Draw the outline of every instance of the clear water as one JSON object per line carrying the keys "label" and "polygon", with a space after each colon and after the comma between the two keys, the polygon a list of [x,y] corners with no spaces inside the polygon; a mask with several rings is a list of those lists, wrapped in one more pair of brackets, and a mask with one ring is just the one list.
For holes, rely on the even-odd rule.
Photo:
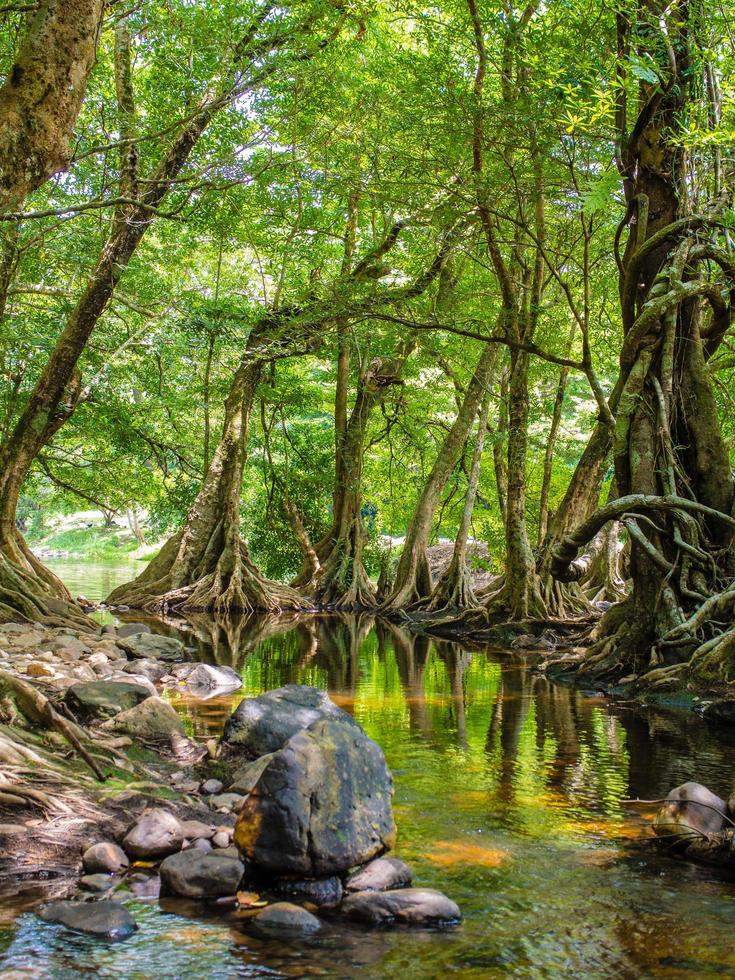
{"label": "clear water", "polygon": [[[441,888],[462,906],[464,924],[449,932],[365,930],[329,920],[322,935],[310,942],[263,941],[249,936],[243,922],[195,904],[130,902],[141,929],[131,940],[108,947],[65,933],[6,902],[0,923],[0,976],[70,978],[81,976],[140,978],[320,977],[417,978],[452,977],[735,977],[735,883],[724,873],[680,862],[641,842],[654,806],[634,807],[622,802],[629,797],[657,798],[684,780],[697,779],[726,797],[733,787],[732,744],[692,715],[644,712],[559,686],[533,675],[513,653],[429,641],[367,620],[324,618],[299,622],[238,622],[222,627],[203,619],[192,625],[202,659],[237,666],[248,695],[291,681],[321,686],[383,746],[396,779],[395,809],[399,832],[397,854],[412,864],[418,884]],[[198,703],[172,695],[192,735],[201,738],[217,732],[240,695]]]}

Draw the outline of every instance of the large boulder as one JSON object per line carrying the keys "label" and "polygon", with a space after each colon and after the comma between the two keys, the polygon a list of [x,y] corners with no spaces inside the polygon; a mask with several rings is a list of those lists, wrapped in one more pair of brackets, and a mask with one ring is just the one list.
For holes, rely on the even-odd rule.
{"label": "large boulder", "polygon": [[173,814],[163,808],[149,808],[144,811],[122,841],[122,846],[126,853],[135,859],[146,860],[164,857],[180,850],[185,839],[181,823]]}
{"label": "large boulder", "polygon": [[68,929],[90,935],[97,939],[118,940],[125,939],[134,933],[138,926],[132,916],[123,905],[115,901],[102,900],[93,902],[53,901],[41,908],[38,914],[44,921],[63,924]]}
{"label": "large boulder", "polygon": [[183,723],[172,706],[161,698],[149,696],[146,700],[134,707],[120,713],[102,724],[102,729],[122,733],[151,742],[170,740],[174,735],[184,735]]}
{"label": "large boulder", "polygon": [[695,782],[688,782],[674,789],[667,795],[666,800],[654,818],[653,829],[658,836],[673,838],[679,837],[690,842],[695,838],[717,833],[724,829],[726,821],[726,803],[704,786]]}
{"label": "large boulder", "polygon": [[245,859],[272,873],[310,877],[319,877],[342,873],[389,850],[395,842],[395,826],[391,807],[392,781],[382,750],[355,724],[349,725],[337,718],[326,718],[293,735],[280,751],[274,753],[240,810],[235,829],[235,842]]}
{"label": "large boulder", "polygon": [[151,658],[170,663],[181,662],[187,659],[184,644],[178,639],[151,633],[136,633],[130,636],[122,637],[118,636],[118,644],[126,653],[130,657],[134,659],[146,659]]}
{"label": "large boulder", "polygon": [[216,898],[235,895],[245,870],[241,861],[214,851],[204,851],[196,848],[192,848],[169,856],[161,863],[160,872],[162,893],[195,899]]}
{"label": "large boulder", "polygon": [[453,924],[461,919],[460,909],[454,902],[437,890],[425,888],[408,888],[395,891],[367,891],[350,894],[343,903],[342,912],[349,917],[373,925],[381,925],[395,922],[410,925],[430,925]]}
{"label": "large boulder", "polygon": [[265,693],[255,698],[244,699],[226,723],[222,739],[225,744],[234,747],[253,758],[279,750],[294,734],[322,719],[338,719],[349,725],[359,728],[352,718],[331,701],[326,693],[316,688],[292,684]]}
{"label": "large boulder", "polygon": [[142,702],[150,696],[150,691],[144,686],[129,682],[107,681],[94,681],[73,684],[65,693],[65,701],[74,714],[84,722],[95,718],[109,718]]}

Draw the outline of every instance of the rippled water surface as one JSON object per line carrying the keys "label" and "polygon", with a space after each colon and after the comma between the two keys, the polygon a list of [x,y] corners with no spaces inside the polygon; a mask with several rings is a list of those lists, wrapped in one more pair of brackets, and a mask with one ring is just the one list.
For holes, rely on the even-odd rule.
{"label": "rippled water surface", "polygon": [[[733,787],[732,745],[692,715],[643,712],[553,684],[531,673],[518,655],[502,650],[469,650],[451,643],[429,641],[368,620],[317,618],[296,623],[241,622],[224,629],[206,621],[188,624],[203,660],[234,665],[242,675],[246,695],[292,681],[322,687],[383,746],[396,780],[395,809],[399,832],[398,854],[412,864],[418,884],[441,888],[461,905],[465,922],[451,932],[366,930],[331,921],[317,940],[295,943],[255,940],[239,925],[194,904],[130,902],[141,929],[133,939],[104,947],[43,923],[27,911],[13,919],[7,906],[0,927],[0,976],[11,977],[227,978],[232,977],[604,977],[735,977],[735,882],[722,874],[655,853],[640,840],[654,806],[633,807],[622,802],[629,797],[658,798],[679,783],[695,778],[726,797]],[[218,733],[241,694],[200,703],[172,694],[192,736],[204,738]]]}

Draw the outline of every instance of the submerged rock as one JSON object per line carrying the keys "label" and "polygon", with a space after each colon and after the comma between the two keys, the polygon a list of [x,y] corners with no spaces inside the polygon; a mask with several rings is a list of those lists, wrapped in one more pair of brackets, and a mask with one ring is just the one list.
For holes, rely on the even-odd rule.
{"label": "submerged rock", "polygon": [[234,895],[237,891],[245,869],[241,861],[235,858],[224,856],[216,851],[203,851],[197,848],[191,848],[166,858],[161,865],[160,870],[162,893],[197,899],[212,898]]}
{"label": "submerged rock", "polygon": [[316,688],[292,684],[264,693],[258,697],[244,699],[226,723],[222,739],[227,745],[236,747],[254,758],[280,749],[284,743],[299,731],[323,719],[337,719],[361,731],[355,721],[330,700],[326,693]]}
{"label": "submerged rock", "polygon": [[135,932],[138,927],[132,916],[124,906],[117,902],[108,900],[90,902],[54,901],[41,908],[37,915],[45,921],[59,923],[71,930],[87,934],[99,939],[120,940],[127,938]]}
{"label": "submerged rock", "polygon": [[725,827],[726,803],[700,783],[688,782],[672,790],[666,797],[666,801],[654,818],[653,827],[655,834],[662,837],[680,837],[687,840],[720,832]]}
{"label": "submerged rock", "polygon": [[292,937],[312,935],[320,930],[321,926],[319,919],[305,909],[297,905],[285,902],[270,905],[257,915],[254,919],[250,920],[252,929],[265,937],[288,936]]}
{"label": "submerged rock", "polygon": [[343,913],[349,917],[374,925],[387,924],[393,922],[414,925],[427,925],[454,924],[460,921],[461,915],[459,908],[453,901],[437,890],[424,888],[406,888],[392,891],[366,891],[350,894],[345,900],[342,906]]}
{"label": "submerged rock", "polygon": [[163,857],[180,850],[184,839],[182,825],[174,815],[165,809],[151,808],[145,810],[124,838],[122,844],[127,854],[136,859],[153,859]]}
{"label": "submerged rock", "polygon": [[130,682],[108,681],[92,681],[73,684],[66,692],[64,700],[72,711],[84,721],[96,718],[109,718],[127,709],[131,709],[152,695],[146,687]]}
{"label": "submerged rock", "polygon": [[356,724],[348,725],[334,718],[327,718],[292,736],[281,751],[275,752],[242,807],[235,828],[235,842],[243,856],[265,870],[278,874],[319,877],[342,873],[379,855],[394,846],[395,832],[391,803],[392,781],[381,748],[366,736]]}
{"label": "submerged rock", "polygon": [[149,741],[165,741],[176,735],[183,735],[184,731],[183,723],[172,706],[161,698],[150,696],[138,705],[116,715],[101,726],[106,730],[120,732]]}
{"label": "submerged rock", "polygon": [[369,891],[386,891],[410,886],[412,881],[412,870],[404,861],[390,857],[381,857],[372,861],[357,871],[348,878],[345,884],[346,890],[350,892]]}
{"label": "submerged rock", "polygon": [[81,860],[86,874],[94,874],[98,873],[115,874],[128,866],[129,860],[123,849],[111,842],[99,842],[86,849]]}
{"label": "submerged rock", "polygon": [[272,882],[272,891],[278,895],[312,903],[318,906],[334,906],[339,904],[343,896],[343,888],[341,880],[336,875],[327,878],[313,879],[278,878]]}
{"label": "submerged rock", "polygon": [[79,886],[82,890],[94,893],[102,893],[107,891],[115,885],[119,880],[116,876],[103,873],[98,873],[94,874],[87,874],[80,879]]}

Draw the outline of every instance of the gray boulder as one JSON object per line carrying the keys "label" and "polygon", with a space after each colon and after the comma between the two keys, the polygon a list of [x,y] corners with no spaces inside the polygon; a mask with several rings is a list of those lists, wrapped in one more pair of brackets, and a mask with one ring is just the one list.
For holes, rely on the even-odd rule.
{"label": "gray boulder", "polygon": [[285,902],[273,904],[265,908],[254,918],[250,920],[253,931],[267,938],[280,936],[289,937],[307,936],[319,932],[321,925],[319,919],[300,906]]}
{"label": "gray boulder", "polygon": [[120,879],[115,876],[103,873],[97,873],[84,875],[79,882],[79,886],[82,890],[94,893],[102,893],[107,891],[115,885]]}
{"label": "gray boulder", "polygon": [[222,739],[228,746],[235,747],[253,758],[278,750],[296,733],[322,719],[338,719],[351,726],[360,729],[356,722],[329,699],[326,693],[316,688],[298,685],[289,685],[267,692],[255,698],[244,699],[226,723]]}
{"label": "gray boulder", "polygon": [[244,872],[244,865],[237,859],[222,855],[216,851],[204,851],[197,848],[191,848],[168,857],[161,863],[160,872],[162,893],[196,899],[217,898],[236,894]]}
{"label": "gray boulder", "polygon": [[149,689],[135,683],[112,681],[93,681],[73,684],[66,692],[64,700],[75,715],[83,721],[99,718],[108,718],[135,706],[150,696]]}
{"label": "gray boulder", "polygon": [[117,902],[108,900],[90,902],[54,901],[42,907],[38,914],[44,921],[63,924],[68,929],[90,935],[98,939],[121,940],[130,937],[138,928],[132,916],[124,906]]}
{"label": "gray boulder", "polygon": [[144,811],[122,841],[122,845],[126,853],[135,859],[154,859],[161,858],[180,850],[183,843],[184,837],[181,824],[177,818],[167,810],[159,808],[149,808]]}
{"label": "gray boulder", "polygon": [[395,922],[410,925],[430,925],[453,924],[461,920],[460,908],[442,893],[434,889],[418,888],[407,888],[394,891],[366,891],[350,894],[343,903],[342,910],[346,916],[373,925],[381,925]]}
{"label": "gray boulder", "polygon": [[667,795],[666,800],[654,818],[653,829],[658,836],[673,838],[677,837],[690,841],[695,838],[717,833],[724,829],[727,810],[725,802],[718,797],[704,786],[695,782],[688,782],[674,789]]}
{"label": "gray boulder", "polygon": [[292,736],[280,751],[275,752],[241,808],[235,827],[235,844],[246,859],[274,874],[316,877],[340,874],[389,850],[395,842],[395,826],[391,807],[392,781],[382,750],[355,725],[348,725],[333,717],[318,722]]}
{"label": "gray boulder", "polygon": [[123,870],[128,866],[129,860],[122,848],[111,842],[99,842],[86,849],[81,860],[86,874],[95,874],[99,873],[114,874]]}
{"label": "gray boulder", "polygon": [[310,902],[318,906],[337,906],[343,898],[343,888],[341,880],[336,875],[327,878],[313,879],[277,878],[272,882],[271,889],[276,895],[294,899],[300,902]]}
{"label": "gray boulder", "polygon": [[120,713],[102,724],[102,728],[108,731],[124,733],[144,740],[153,742],[170,740],[174,735],[184,735],[183,723],[174,709],[169,703],[158,697],[148,696],[146,700],[134,707]]}
{"label": "gray boulder", "polygon": [[132,659],[155,659],[167,663],[181,662],[187,659],[184,644],[178,639],[151,633],[137,633],[131,636],[121,638],[118,633],[118,644]]}
{"label": "gray boulder", "polygon": [[390,857],[381,857],[372,861],[350,876],[345,883],[345,889],[350,892],[369,891],[387,891],[410,886],[412,881],[412,871],[406,863],[398,859]]}

